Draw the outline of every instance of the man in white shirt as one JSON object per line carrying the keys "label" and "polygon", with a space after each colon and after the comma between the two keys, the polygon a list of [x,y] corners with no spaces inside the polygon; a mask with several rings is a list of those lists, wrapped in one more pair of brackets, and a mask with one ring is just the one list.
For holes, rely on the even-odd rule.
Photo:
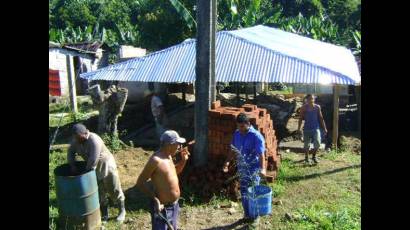
{"label": "man in white shirt", "polygon": [[165,113],[164,106],[161,100],[158,95],[154,92],[152,92],[151,97],[151,108],[152,114],[154,118],[156,126],[156,132],[159,139],[163,133],[165,132],[165,124],[166,118]]}

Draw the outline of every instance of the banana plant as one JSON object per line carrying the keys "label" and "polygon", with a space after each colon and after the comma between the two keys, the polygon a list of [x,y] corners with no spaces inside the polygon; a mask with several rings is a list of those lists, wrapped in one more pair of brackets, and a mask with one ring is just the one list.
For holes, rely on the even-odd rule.
{"label": "banana plant", "polygon": [[352,50],[354,50],[353,53],[355,55],[361,55],[361,32],[360,32],[356,30],[357,31],[352,32],[353,37],[355,42],[355,46],[357,46]]}
{"label": "banana plant", "polygon": [[170,2],[178,13],[184,20],[185,21],[187,26],[191,29],[195,29],[197,25],[196,21],[195,20],[192,16],[191,14],[185,6],[180,1],[176,0],[169,0]]}

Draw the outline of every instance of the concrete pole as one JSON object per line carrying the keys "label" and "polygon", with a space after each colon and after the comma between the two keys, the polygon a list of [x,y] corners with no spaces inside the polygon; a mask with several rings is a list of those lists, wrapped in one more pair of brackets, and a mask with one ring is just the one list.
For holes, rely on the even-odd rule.
{"label": "concrete pole", "polygon": [[254,100],[254,104],[257,104],[257,100],[256,99],[257,95],[256,84],[258,83],[254,82],[253,85],[253,90]]}
{"label": "concrete pole", "polygon": [[193,160],[195,166],[202,166],[207,163],[208,153],[208,110],[210,109],[211,101],[210,92],[212,91],[210,85],[212,71],[211,56],[212,52],[211,51],[212,46],[211,42],[212,34],[211,24],[212,8],[212,1],[207,1],[197,0],[197,31],[196,54],[196,75],[195,90],[196,88],[195,97],[196,101],[195,106],[195,144]]}
{"label": "concrete pole", "polygon": [[339,96],[340,86],[336,84],[333,88],[333,127],[332,140],[333,148],[336,149],[337,149],[338,134],[339,114]]}
{"label": "concrete pole", "polygon": [[210,53],[210,91],[210,98],[211,102],[217,101],[216,100],[216,87],[215,64],[216,60],[215,56],[216,48],[215,50],[216,42],[217,21],[217,0],[210,0],[211,4],[211,18],[210,27],[211,25],[210,44],[211,48]]}
{"label": "concrete pole", "polygon": [[67,74],[69,87],[70,105],[73,113],[77,113],[78,112],[76,94],[75,73],[74,70],[73,59],[74,58],[69,55],[66,55]]}

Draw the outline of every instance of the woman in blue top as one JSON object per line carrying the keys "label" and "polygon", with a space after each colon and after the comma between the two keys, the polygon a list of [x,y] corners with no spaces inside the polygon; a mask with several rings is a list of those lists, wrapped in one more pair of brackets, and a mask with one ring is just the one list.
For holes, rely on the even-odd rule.
{"label": "woman in blue top", "polygon": [[308,94],[306,97],[307,103],[302,106],[300,112],[300,116],[298,124],[298,131],[300,132],[303,119],[304,121],[303,136],[304,140],[305,158],[305,163],[310,163],[308,157],[310,148],[310,144],[313,140],[314,148],[312,151],[312,158],[313,162],[317,164],[319,162],[316,158],[316,154],[320,146],[321,141],[320,130],[320,125],[323,130],[325,135],[327,135],[327,131],[326,127],[321,110],[321,107],[317,104],[314,103],[314,95]]}
{"label": "woman in blue top", "polygon": [[232,142],[232,151],[225,161],[223,169],[224,173],[228,171],[228,166],[235,155],[237,158],[237,169],[239,174],[240,180],[241,199],[244,210],[244,219],[247,220],[254,221],[254,219],[250,219],[248,211],[247,190],[251,185],[259,185],[260,178],[259,175],[266,176],[266,166],[264,158],[265,154],[265,141],[261,133],[252,127],[246,114],[240,113],[236,119],[238,129],[234,132]]}

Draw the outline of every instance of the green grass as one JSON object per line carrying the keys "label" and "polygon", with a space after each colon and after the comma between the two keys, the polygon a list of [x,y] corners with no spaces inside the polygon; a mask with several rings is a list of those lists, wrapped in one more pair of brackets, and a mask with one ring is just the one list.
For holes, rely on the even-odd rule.
{"label": "green grass", "polygon": [[54,170],[56,167],[62,164],[66,163],[66,150],[62,150],[64,151],[54,151],[49,154],[49,229],[57,229],[56,222],[57,224],[58,213],[56,197],[55,185]]}
{"label": "green grass", "polygon": [[[280,226],[280,229],[350,229],[360,229],[361,213],[361,199],[360,188],[361,184],[360,169],[361,159],[359,155],[348,152],[339,152],[333,151],[322,156],[319,165],[310,167],[302,165],[304,155],[290,154],[286,154],[283,158],[277,181],[272,185],[273,191],[280,189],[275,199],[283,200],[283,207],[273,206],[281,211],[273,212],[273,218],[274,226]],[[284,213],[289,213],[294,218],[291,220],[287,220]]]}

